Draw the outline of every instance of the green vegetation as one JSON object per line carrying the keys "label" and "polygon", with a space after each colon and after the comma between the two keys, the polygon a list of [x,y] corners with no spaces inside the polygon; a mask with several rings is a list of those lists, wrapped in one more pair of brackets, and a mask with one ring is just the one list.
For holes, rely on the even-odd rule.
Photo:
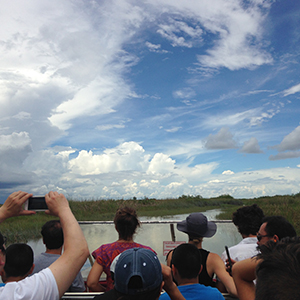
{"label": "green vegetation", "polygon": [[[195,196],[185,195],[175,199],[165,199],[161,200],[144,198],[139,200],[135,198],[128,200],[97,200],[79,201],[69,200],[70,206],[78,221],[88,221],[113,220],[116,211],[119,207],[126,206],[134,207],[137,211],[139,216],[161,216],[181,214],[220,208],[223,212],[217,217],[220,219],[231,219],[232,213],[238,208],[244,205],[258,204],[264,211],[266,215],[282,215],[288,219],[295,227],[298,233],[300,233],[300,193],[293,195],[276,196],[268,197],[269,196],[250,199],[235,199],[229,195],[223,195],[213,198],[204,198],[199,195]],[[30,239],[35,239],[40,238],[40,231],[43,224],[47,221],[53,219],[53,217],[40,212],[33,216],[28,216],[9,219],[0,225],[0,232],[8,238],[8,243],[19,242],[25,242]]]}

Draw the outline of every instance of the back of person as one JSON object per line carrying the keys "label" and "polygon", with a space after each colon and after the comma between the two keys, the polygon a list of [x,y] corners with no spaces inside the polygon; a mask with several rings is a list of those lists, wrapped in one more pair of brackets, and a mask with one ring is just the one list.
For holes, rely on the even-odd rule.
{"label": "back of person", "polygon": [[2,280],[5,284],[9,282],[19,281],[27,277],[32,271],[34,266],[33,261],[34,256],[32,248],[28,245],[23,243],[17,243],[9,246],[6,250],[6,261],[3,269],[0,273],[1,273]]}
{"label": "back of person", "polygon": [[255,300],[263,300],[267,299],[278,300],[296,300],[300,299],[300,287],[299,283],[300,273],[300,237],[294,237],[292,238],[284,238],[277,242],[270,241],[261,246],[261,252],[258,257],[260,261],[256,269],[257,281],[255,295]]}
{"label": "back of person", "polygon": [[[229,251],[231,259],[236,262],[248,258],[252,257],[258,254],[257,245],[257,239],[256,235],[262,223],[264,216],[263,210],[256,205],[258,204],[254,204],[250,206],[244,206],[238,209],[234,212],[232,216],[232,220],[241,235],[243,239],[240,243],[229,248]],[[226,252],[224,251],[221,256],[222,260],[226,263],[227,257]]]}
{"label": "back of person", "polygon": [[[105,244],[100,246],[99,248],[92,252],[92,255],[95,259],[95,261],[87,279],[87,285],[90,291],[110,291],[113,287],[113,282],[110,271],[110,267],[115,257],[126,250],[134,248],[143,248],[148,249],[154,252],[150,247],[143,245],[134,242],[133,237],[137,229],[140,225],[135,209],[128,207],[124,207],[118,209],[115,215],[114,220],[115,228],[118,233],[118,240],[112,243]],[[107,275],[106,278],[106,288],[98,282],[103,272]]]}
{"label": "back of person", "polygon": [[[32,274],[35,274],[48,267],[54,262],[61,256],[63,244],[64,242],[63,231],[59,220],[52,220],[45,223],[42,228],[41,233],[43,238],[43,242],[46,247],[46,252],[39,255],[34,259],[35,266]],[[75,279],[72,284],[67,291],[70,292],[82,292],[86,290],[85,285],[81,273],[78,273]]]}
{"label": "back of person", "polygon": [[[171,262],[171,267],[174,279],[177,282],[179,290],[186,300],[200,299],[203,300],[215,300],[224,299],[221,293],[217,289],[203,285],[198,283],[198,276],[202,269],[202,261],[201,254],[197,247],[191,244],[182,244],[174,249]],[[160,300],[168,300],[171,298],[166,294],[160,295]]]}

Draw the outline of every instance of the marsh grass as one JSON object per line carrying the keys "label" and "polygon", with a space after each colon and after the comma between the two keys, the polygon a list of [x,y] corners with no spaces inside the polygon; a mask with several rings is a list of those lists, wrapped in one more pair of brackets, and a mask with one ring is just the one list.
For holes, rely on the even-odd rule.
{"label": "marsh grass", "polygon": [[[70,200],[69,204],[75,216],[78,221],[98,221],[113,220],[116,210],[120,207],[129,206],[135,208],[139,216],[161,216],[182,214],[220,208],[222,212],[217,219],[227,219],[231,220],[232,214],[236,209],[244,205],[250,205],[255,203],[261,207],[264,211],[265,215],[281,215],[285,217],[295,226],[297,233],[300,233],[300,193],[294,195],[290,195],[267,197],[263,197],[251,199],[235,199],[229,195],[222,195],[218,197],[205,199],[200,196],[194,196],[184,195],[178,198],[164,199],[160,200],[144,198],[139,200],[135,199],[125,200],[92,200],[80,201]],[[15,218],[10,219],[0,224],[0,232],[8,238],[8,244],[16,242],[26,242],[31,239],[39,239],[42,225],[49,220],[56,218],[49,216],[42,212],[40,212],[35,215]]]}

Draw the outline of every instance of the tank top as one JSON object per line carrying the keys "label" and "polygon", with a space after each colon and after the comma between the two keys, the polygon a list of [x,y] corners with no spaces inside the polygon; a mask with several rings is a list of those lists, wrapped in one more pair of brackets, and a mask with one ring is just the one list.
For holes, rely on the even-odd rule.
{"label": "tank top", "polygon": [[203,267],[201,272],[199,275],[199,283],[204,285],[207,286],[216,287],[216,284],[214,280],[213,279],[214,273],[212,277],[211,278],[207,272],[207,268],[206,266],[208,254],[211,253],[208,251],[203,249],[199,249],[200,252],[202,257],[202,265]]}

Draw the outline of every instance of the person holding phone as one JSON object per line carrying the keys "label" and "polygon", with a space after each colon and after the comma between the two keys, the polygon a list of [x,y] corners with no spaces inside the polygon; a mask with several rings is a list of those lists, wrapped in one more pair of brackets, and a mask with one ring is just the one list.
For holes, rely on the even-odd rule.
{"label": "person holding phone", "polygon": [[[49,267],[34,275],[26,278],[17,282],[9,282],[4,287],[0,287],[0,299],[10,299],[21,300],[37,299],[41,300],[60,299],[71,284],[85,262],[89,254],[87,243],[81,229],[70,208],[68,201],[63,194],[55,192],[49,192],[45,197],[48,208],[46,213],[59,217],[64,233],[64,253],[53,263]],[[25,192],[20,191],[11,194],[5,202],[0,208],[0,223],[11,217],[34,214],[36,212],[23,209],[24,204],[28,198],[33,195]]]}
{"label": "person holding phone", "polygon": [[234,223],[242,237],[242,241],[227,249],[231,258],[230,261],[227,254],[225,250],[221,256],[222,259],[227,266],[227,270],[231,269],[231,265],[238,261],[240,261],[254,256],[258,254],[257,245],[257,232],[259,231],[264,215],[263,210],[256,204],[249,206],[244,206],[238,209],[233,213],[232,218],[232,222]]}

